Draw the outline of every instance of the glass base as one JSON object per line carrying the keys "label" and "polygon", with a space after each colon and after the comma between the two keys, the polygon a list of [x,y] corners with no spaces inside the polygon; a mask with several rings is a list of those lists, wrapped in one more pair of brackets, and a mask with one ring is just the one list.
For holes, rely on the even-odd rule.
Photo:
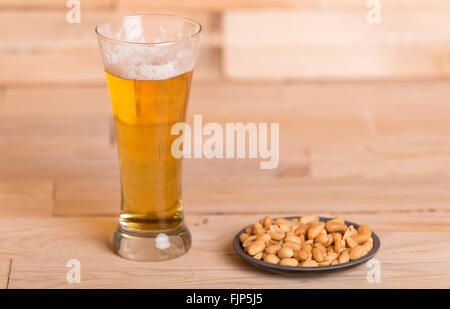
{"label": "glass base", "polygon": [[126,230],[119,225],[115,232],[113,241],[114,247],[114,251],[120,256],[127,259],[138,261],[162,261],[172,259],[185,254],[189,249],[191,245],[191,234],[185,225],[181,224],[180,226],[172,230],[167,230],[159,232],[137,232]]}

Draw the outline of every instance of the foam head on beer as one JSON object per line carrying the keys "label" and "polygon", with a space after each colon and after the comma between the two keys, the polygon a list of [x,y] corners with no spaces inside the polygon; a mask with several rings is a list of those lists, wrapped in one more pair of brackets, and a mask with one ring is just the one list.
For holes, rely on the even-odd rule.
{"label": "foam head on beer", "polygon": [[99,41],[104,61],[105,71],[117,77],[134,80],[164,80],[192,71],[195,63],[199,36],[197,34],[202,30],[200,25],[188,19],[181,20],[175,16],[155,15],[150,18],[144,18],[145,16],[132,16],[122,19],[118,19],[98,26]]}

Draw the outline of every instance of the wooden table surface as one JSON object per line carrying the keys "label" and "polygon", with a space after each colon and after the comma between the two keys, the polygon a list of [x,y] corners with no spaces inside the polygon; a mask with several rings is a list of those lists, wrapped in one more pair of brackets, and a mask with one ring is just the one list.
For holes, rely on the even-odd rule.
{"label": "wooden table surface", "polygon": [[[0,7],[0,288],[450,288],[450,53],[449,2],[444,0],[389,1],[383,4],[382,24],[371,24],[366,21],[367,8],[365,1],[252,1],[106,0],[82,1],[81,24],[67,23],[65,1],[55,0],[26,1],[4,0]],[[276,170],[259,170],[259,160],[184,160],[183,191],[186,220],[193,237],[192,249],[185,255],[172,261],[149,263],[127,261],[112,252],[112,236],[118,222],[120,191],[118,162],[111,111],[94,30],[95,24],[117,16],[155,11],[192,16],[204,25],[189,107],[189,122],[197,114],[203,114],[203,122],[280,122],[280,164]],[[307,213],[329,216],[340,215],[351,221],[369,224],[381,238],[381,249],[375,257],[381,264],[381,283],[368,283],[366,264],[341,272],[326,275],[289,277],[262,272],[249,266],[233,252],[231,240],[240,229],[266,215],[277,216],[300,215]],[[81,283],[71,285],[66,279],[69,259],[78,259],[81,264]]]}
{"label": "wooden table surface", "polygon": [[[450,287],[450,88],[448,81],[413,82],[317,83],[237,83],[194,81],[189,114],[202,113],[204,121],[268,121],[280,123],[280,166],[273,170],[259,170],[258,160],[185,160],[183,188],[186,220],[194,238],[192,248],[186,255],[171,261],[148,263],[124,260],[113,253],[111,243],[119,212],[119,172],[109,103],[105,86],[9,87],[0,92],[0,286],[6,288],[344,288]],[[316,213],[322,215],[341,215],[352,221],[369,224],[381,238],[381,248],[376,258],[381,264],[381,283],[367,283],[367,265],[328,275],[285,277],[256,270],[240,259],[233,251],[230,241],[238,230],[263,216],[301,215],[305,213]],[[66,262],[73,257],[81,262],[81,284],[68,284]]]}

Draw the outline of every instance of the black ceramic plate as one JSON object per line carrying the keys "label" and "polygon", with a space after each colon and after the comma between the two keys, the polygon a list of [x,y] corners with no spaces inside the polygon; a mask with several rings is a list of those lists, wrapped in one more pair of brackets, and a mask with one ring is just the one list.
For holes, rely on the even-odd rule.
{"label": "black ceramic plate", "polygon": [[[247,254],[243,249],[239,240],[239,235],[245,231],[245,227],[236,235],[233,241],[233,245],[234,249],[238,254],[242,258],[249,263],[258,268],[264,270],[276,273],[285,274],[295,274],[318,273],[330,272],[349,268],[365,262],[373,258],[380,247],[380,240],[376,234],[372,232],[373,244],[372,250],[364,256],[356,260],[341,264],[335,265],[315,267],[284,266],[282,265],[268,263],[261,260],[258,260]],[[347,221],[344,222],[348,225],[353,225],[357,229],[360,225]],[[328,218],[320,217],[319,219],[324,222],[332,218]],[[297,217],[286,217],[286,219],[292,219]]]}

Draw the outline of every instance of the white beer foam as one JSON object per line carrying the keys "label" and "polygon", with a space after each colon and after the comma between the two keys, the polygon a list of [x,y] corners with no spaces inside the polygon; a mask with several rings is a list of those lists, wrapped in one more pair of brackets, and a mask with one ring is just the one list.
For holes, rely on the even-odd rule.
{"label": "white beer foam", "polygon": [[[126,31],[117,35],[125,35],[127,41],[142,44],[120,44],[104,41],[100,44],[104,58],[105,70],[111,74],[123,78],[133,80],[162,80],[167,79],[192,71],[195,61],[195,55],[196,39],[191,39],[162,43],[162,39],[158,37],[151,42],[146,42],[144,38],[140,23],[134,20],[127,20],[125,25]],[[160,30],[161,37],[165,35],[165,29],[162,27]]]}
{"label": "white beer foam", "polygon": [[188,72],[192,70],[195,61],[193,51],[187,50],[185,46],[182,50],[177,50],[176,46],[171,47],[155,46],[150,47],[146,46],[113,46],[109,45],[104,53],[105,69],[110,74],[127,79],[136,80],[162,80],[171,78]]}

